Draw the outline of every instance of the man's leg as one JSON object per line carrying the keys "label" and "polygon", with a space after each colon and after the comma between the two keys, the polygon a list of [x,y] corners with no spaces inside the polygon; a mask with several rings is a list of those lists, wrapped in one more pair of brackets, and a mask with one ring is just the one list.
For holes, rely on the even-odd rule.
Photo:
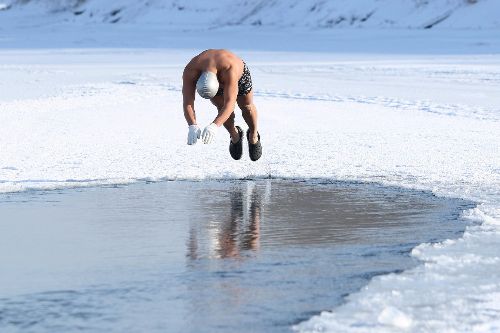
{"label": "man's leg", "polygon": [[[238,132],[235,127],[234,122],[234,120],[235,116],[234,111],[225,123],[224,121],[224,126],[229,133],[231,137],[231,141],[234,143],[238,142],[240,138]],[[223,96],[216,96],[211,99],[212,104],[215,105],[219,113],[220,113],[224,105],[224,100]]]}
{"label": "man's leg", "polygon": [[257,143],[258,139],[257,118],[258,120],[257,110],[253,102],[253,90],[247,94],[243,96],[238,96],[237,103],[242,112],[242,115],[249,128],[249,141],[253,144]]}

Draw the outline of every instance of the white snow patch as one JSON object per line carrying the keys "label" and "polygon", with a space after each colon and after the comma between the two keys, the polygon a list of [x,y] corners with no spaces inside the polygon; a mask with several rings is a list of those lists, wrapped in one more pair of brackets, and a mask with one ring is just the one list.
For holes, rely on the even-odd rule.
{"label": "white snow patch", "polygon": [[386,307],[380,314],[377,319],[379,323],[396,327],[396,328],[407,329],[411,327],[412,321],[408,316],[399,310],[395,308],[391,307]]}

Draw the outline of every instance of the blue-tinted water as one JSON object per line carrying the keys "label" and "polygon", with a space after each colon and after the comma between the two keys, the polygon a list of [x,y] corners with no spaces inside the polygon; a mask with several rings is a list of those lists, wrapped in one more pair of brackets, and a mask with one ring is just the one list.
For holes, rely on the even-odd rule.
{"label": "blue-tinted water", "polygon": [[288,332],[291,325],[341,303],[344,296],[359,289],[375,275],[404,270],[418,263],[408,255],[411,248],[420,243],[460,237],[465,225],[459,217],[460,211],[473,206],[470,202],[436,197],[426,192],[409,191],[375,185],[268,180],[260,181],[167,182],[116,187],[0,195],[0,332]]}

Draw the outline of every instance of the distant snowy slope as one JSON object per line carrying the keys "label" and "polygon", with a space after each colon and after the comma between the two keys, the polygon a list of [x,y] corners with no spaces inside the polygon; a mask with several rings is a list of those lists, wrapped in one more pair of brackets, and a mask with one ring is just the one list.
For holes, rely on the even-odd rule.
{"label": "distant snowy slope", "polygon": [[345,27],[390,28],[500,28],[500,0],[494,0],[308,0],[221,0],[209,2],[202,0],[116,0],[110,1],[90,0],[0,0],[0,24],[15,23],[22,23],[25,16],[29,21],[33,19],[51,21],[119,23],[133,23],[161,25],[185,29],[195,29],[203,27],[218,27],[232,25],[259,25],[283,27],[307,27],[313,29]]}

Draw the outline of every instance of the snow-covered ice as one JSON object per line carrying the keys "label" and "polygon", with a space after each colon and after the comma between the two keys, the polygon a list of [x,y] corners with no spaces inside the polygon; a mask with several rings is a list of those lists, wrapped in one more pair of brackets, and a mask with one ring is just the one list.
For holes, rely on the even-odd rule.
{"label": "snow-covered ice", "polygon": [[[348,297],[344,304],[294,327],[300,332],[494,332],[500,330],[500,49],[500,35],[497,30],[442,30],[434,32],[417,30],[369,31],[350,30],[313,32],[295,28],[292,39],[286,30],[271,32],[265,29],[222,28],[202,36],[195,32],[174,32],[156,27],[140,30],[135,25],[114,27],[89,26],[86,31],[62,24],[38,28],[0,29],[0,191],[5,192],[131,182],[139,180],[257,178],[316,178],[364,181],[433,191],[437,195],[465,198],[478,202],[478,208],[462,213],[473,222],[461,239],[437,244],[421,244],[411,254],[424,263],[411,271],[377,277],[361,291]],[[242,161],[232,161],[227,151],[228,135],[221,129],[214,145],[186,146],[187,127],[181,109],[181,73],[186,62],[198,52],[210,46],[230,48],[247,61],[253,76],[264,154],[260,161],[253,163],[245,156]],[[213,107],[205,101],[196,100],[199,124],[208,124],[215,115]],[[237,123],[244,123],[237,110]]]}

